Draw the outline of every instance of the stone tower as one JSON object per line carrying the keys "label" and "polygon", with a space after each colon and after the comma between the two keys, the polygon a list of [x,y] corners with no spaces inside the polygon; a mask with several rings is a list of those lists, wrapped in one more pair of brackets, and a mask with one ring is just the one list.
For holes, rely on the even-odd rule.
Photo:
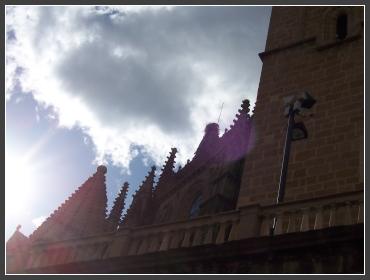
{"label": "stone tower", "polygon": [[255,204],[266,205],[276,203],[286,136],[287,120],[284,116],[283,97],[295,95],[304,90],[317,100],[311,111],[314,115],[310,117],[295,116],[295,122],[303,121],[308,133],[308,138],[292,142],[289,160],[284,202],[319,197],[364,189],[363,179],[364,129],[364,45],[363,36],[364,10],[363,6],[341,7],[284,7],[273,7],[269,27],[265,51],[259,55],[263,63],[257,99],[254,110],[253,121],[253,142],[246,158],[238,203],[238,207]]}

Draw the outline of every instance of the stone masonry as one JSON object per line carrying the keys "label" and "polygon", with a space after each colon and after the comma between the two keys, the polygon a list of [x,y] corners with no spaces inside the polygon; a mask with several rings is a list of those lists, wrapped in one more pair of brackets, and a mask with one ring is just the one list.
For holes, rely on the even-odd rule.
{"label": "stone masonry", "polygon": [[[267,39],[265,52],[259,54],[263,65],[256,104],[254,108],[252,142],[246,159],[238,204],[238,207],[257,203],[263,205],[276,203],[284,150],[287,121],[284,115],[283,97],[297,94],[303,89],[317,100],[311,111],[315,114],[312,118],[295,115],[295,122],[303,121],[308,132],[308,138],[292,142],[290,154],[284,202],[322,196],[363,189],[364,117],[364,54],[363,27],[363,7],[273,7]],[[347,37],[342,40],[335,40],[335,25],[337,18],[343,14],[347,16]]]}

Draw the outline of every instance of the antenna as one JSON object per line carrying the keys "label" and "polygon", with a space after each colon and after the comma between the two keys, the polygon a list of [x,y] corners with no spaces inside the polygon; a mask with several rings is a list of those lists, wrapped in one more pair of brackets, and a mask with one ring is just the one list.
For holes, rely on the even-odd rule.
{"label": "antenna", "polygon": [[223,107],[224,103],[223,102],[220,113],[218,120],[218,125],[219,123],[219,122],[221,114]]}

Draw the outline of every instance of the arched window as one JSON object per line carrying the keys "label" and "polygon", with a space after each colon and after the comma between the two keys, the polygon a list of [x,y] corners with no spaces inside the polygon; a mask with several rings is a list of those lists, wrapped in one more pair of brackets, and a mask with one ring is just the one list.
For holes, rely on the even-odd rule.
{"label": "arched window", "polygon": [[336,46],[338,42],[340,44],[343,42],[354,40],[361,38],[363,31],[363,11],[362,7],[353,6],[344,6],[338,7],[332,6],[334,7],[328,7],[323,13],[319,22],[318,34],[316,39],[316,43],[317,51],[319,51]]}
{"label": "arched window", "polygon": [[337,20],[336,29],[336,39],[338,40],[342,40],[346,38],[347,36],[347,17],[344,13],[343,15],[339,16]]}
{"label": "arched window", "polygon": [[192,204],[191,209],[190,207],[189,218],[193,218],[198,216],[199,214],[199,208],[202,197],[202,194],[199,194],[196,198]]}

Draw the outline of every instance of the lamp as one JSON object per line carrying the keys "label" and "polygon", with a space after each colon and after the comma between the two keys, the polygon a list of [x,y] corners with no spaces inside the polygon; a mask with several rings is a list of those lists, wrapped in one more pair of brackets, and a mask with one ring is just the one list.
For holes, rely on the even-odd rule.
{"label": "lamp", "polygon": [[306,108],[308,109],[312,108],[312,107],[316,102],[316,100],[305,91],[301,91],[297,99],[300,101],[302,108]]}
{"label": "lamp", "polygon": [[286,107],[289,106],[294,103],[295,100],[296,102],[296,96],[292,95],[293,96],[283,97],[284,104]]}
{"label": "lamp", "polygon": [[296,122],[293,124],[291,140],[294,141],[300,140],[304,139],[308,137],[308,133],[303,122]]}
{"label": "lamp", "polygon": [[[303,90],[296,96],[288,96],[283,98],[284,104],[285,106],[284,115],[288,120],[284,153],[281,172],[278,194],[277,203],[283,202],[284,198],[287,173],[289,158],[291,141],[295,141],[307,138],[308,137],[308,133],[303,123],[303,122],[294,123],[294,115],[298,114],[301,116],[312,116],[312,114],[308,114],[301,112],[301,108],[310,109],[317,101],[305,91]],[[272,236],[276,225],[276,217],[274,220],[274,225],[270,232]]]}

